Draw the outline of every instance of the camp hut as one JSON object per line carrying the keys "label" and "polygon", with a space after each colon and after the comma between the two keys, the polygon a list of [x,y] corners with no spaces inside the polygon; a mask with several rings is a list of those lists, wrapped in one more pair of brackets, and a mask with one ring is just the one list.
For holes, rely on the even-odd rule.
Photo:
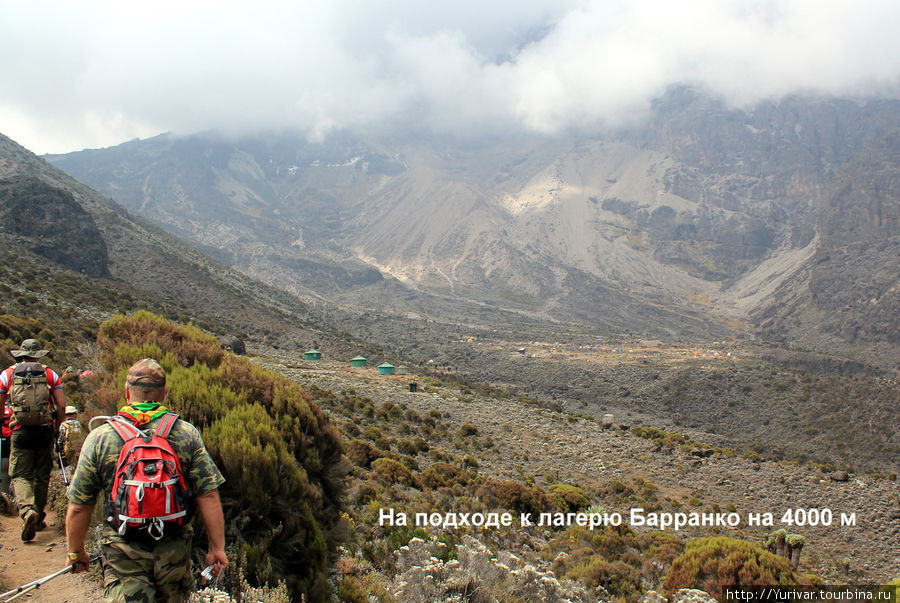
{"label": "camp hut", "polygon": [[386,362],[377,367],[377,371],[379,375],[393,375],[395,371],[395,366],[390,363]]}
{"label": "camp hut", "polygon": [[350,367],[365,367],[368,359],[360,355],[355,357],[350,360]]}
{"label": "camp hut", "polygon": [[404,365],[399,365],[401,366],[396,367],[396,371],[395,371],[397,375],[407,375],[409,372],[408,368]]}
{"label": "camp hut", "polygon": [[323,354],[318,350],[312,349],[304,352],[304,360],[321,360]]}

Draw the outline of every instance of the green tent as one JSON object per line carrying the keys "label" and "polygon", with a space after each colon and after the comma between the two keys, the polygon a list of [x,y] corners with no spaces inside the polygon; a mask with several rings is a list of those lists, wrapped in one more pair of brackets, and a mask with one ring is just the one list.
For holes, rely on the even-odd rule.
{"label": "green tent", "polygon": [[395,370],[395,366],[387,362],[385,362],[377,367],[378,374],[383,375],[393,375]]}

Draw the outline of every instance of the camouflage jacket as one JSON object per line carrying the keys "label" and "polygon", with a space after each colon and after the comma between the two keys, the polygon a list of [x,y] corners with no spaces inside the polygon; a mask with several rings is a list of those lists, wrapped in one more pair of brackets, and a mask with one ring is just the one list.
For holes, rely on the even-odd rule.
{"label": "camouflage jacket", "polygon": [[[101,491],[106,493],[107,503],[119,455],[123,445],[122,440],[109,424],[105,423],[90,432],[85,439],[76,469],[67,492],[67,497],[70,502],[83,505],[94,505],[98,496]],[[191,496],[196,497],[218,488],[225,480],[206,449],[199,432],[191,423],[178,419],[167,438],[180,461]],[[159,420],[157,419],[144,428],[145,431],[154,429]]]}

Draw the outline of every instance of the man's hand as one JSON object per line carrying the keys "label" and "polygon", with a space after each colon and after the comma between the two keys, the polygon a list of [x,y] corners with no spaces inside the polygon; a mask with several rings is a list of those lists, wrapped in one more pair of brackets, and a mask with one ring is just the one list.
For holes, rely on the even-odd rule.
{"label": "man's hand", "polygon": [[227,556],[224,550],[210,550],[206,556],[205,561],[207,566],[213,566],[212,574],[216,577],[218,577],[220,573],[228,564]]}
{"label": "man's hand", "polygon": [[73,559],[75,555],[74,552],[68,555],[67,560],[67,565],[73,565],[72,573],[80,573],[88,570],[90,565],[90,556],[84,551],[79,551],[77,554],[77,558]]}

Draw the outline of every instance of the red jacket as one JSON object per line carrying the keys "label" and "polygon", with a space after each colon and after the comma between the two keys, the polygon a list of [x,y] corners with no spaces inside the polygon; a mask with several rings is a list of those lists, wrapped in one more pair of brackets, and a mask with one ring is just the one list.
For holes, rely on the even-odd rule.
{"label": "red jacket", "polygon": [[9,425],[10,419],[13,413],[13,411],[10,405],[6,405],[4,409],[4,416],[0,420],[0,424],[2,424],[2,438],[11,438],[11,429]]}

